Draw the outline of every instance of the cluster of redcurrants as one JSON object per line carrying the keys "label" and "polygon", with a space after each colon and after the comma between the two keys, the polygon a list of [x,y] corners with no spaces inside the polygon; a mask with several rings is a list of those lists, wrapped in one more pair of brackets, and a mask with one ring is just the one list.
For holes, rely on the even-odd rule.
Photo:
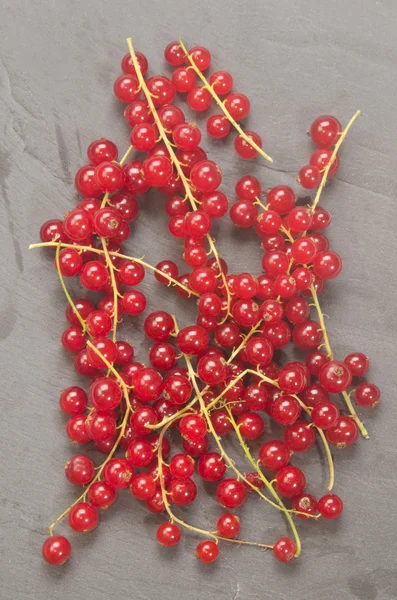
{"label": "cluster of redcurrants", "polygon": [[[166,61],[177,68],[170,79],[161,75],[147,79],[145,99],[138,99],[143,90],[129,53],[122,60],[123,75],[114,82],[115,97],[128,104],[124,115],[131,130],[131,147],[146,154],[144,159],[118,163],[118,149],[110,140],[100,139],[88,146],[89,164],[79,169],[74,180],[82,201],[61,220],[49,220],[41,227],[41,241],[59,243],[56,264],[62,277],[79,276],[83,287],[103,294],[96,306],[86,298],[77,298],[65,311],[70,325],[62,334],[62,347],[73,353],[76,372],[90,378],[89,392],[76,385],[61,391],[60,407],[70,417],[66,429],[71,442],[83,445],[93,442],[96,449],[108,456],[97,473],[88,454],[76,454],[65,465],[65,475],[73,485],[87,486],[84,498],[66,511],[71,529],[77,532],[92,531],[99,522],[99,510],[113,505],[118,490],[126,488],[153,513],[170,512],[170,506],[189,506],[197,497],[194,469],[204,481],[217,482],[216,495],[220,504],[230,511],[244,504],[248,492],[261,490],[265,483],[257,470],[241,478],[224,477],[228,466],[220,439],[236,430],[246,442],[261,438],[266,428],[264,414],[284,427],[284,440],[267,440],[261,445],[258,458],[265,472],[274,472],[274,488],[280,497],[293,500],[291,509],[300,519],[319,514],[326,519],[340,516],[343,505],[339,497],[330,493],[319,499],[305,492],[306,480],[302,470],[289,464],[293,452],[305,452],[315,444],[317,428],[325,431],[328,442],[340,448],[351,444],[359,437],[355,418],[341,414],[330,395],[348,391],[353,376],[362,377],[368,369],[368,359],[359,352],[351,354],[341,363],[319,349],[324,336],[319,324],[309,319],[309,298],[323,289],[324,281],[338,276],[343,264],[322,232],[330,223],[330,214],[323,209],[297,206],[293,189],[280,185],[268,191],[265,209],[259,214],[261,187],[256,177],[245,176],[236,183],[237,200],[230,209],[231,220],[240,227],[255,227],[265,253],[262,262],[263,274],[257,277],[249,273],[229,274],[227,263],[217,255],[211,236],[212,221],[227,214],[228,199],[218,188],[222,180],[220,169],[200,147],[201,133],[197,126],[187,123],[183,111],[172,103],[177,92],[186,92],[190,109],[204,111],[213,99],[207,88],[198,86],[191,59],[201,72],[208,68],[212,57],[206,48],[196,47],[187,55],[176,41],[165,48]],[[139,215],[136,195],[143,195],[152,186],[167,195],[165,205],[171,235],[184,240],[184,259],[191,272],[181,275],[175,262],[165,259],[154,268],[157,280],[183,296],[198,295],[196,324],[178,330],[173,317],[162,310],[147,315],[143,332],[153,343],[149,353],[150,368],[134,359],[134,348],[127,342],[108,337],[122,315],[140,315],[146,308],[146,296],[136,288],[146,275],[142,261],[126,257],[121,246],[129,237],[129,223]],[[305,188],[314,187],[313,180],[328,165],[341,125],[332,117],[319,117],[310,129],[313,140],[319,147],[298,177]],[[197,546],[197,555],[205,564],[218,558],[218,539],[234,539],[240,531],[240,520],[228,511],[219,517],[215,534]],[[224,71],[212,74],[209,81],[217,95],[226,95],[225,106],[233,121],[246,117],[250,101],[242,94],[231,93],[233,78]],[[71,554],[70,542],[63,536],[52,535],[43,544],[43,556],[51,564],[63,564]],[[273,359],[274,351],[287,345],[291,339],[299,349],[310,351],[304,362],[290,362],[281,368]],[[158,528],[157,540],[165,546],[176,546],[181,536],[179,525],[172,519]],[[355,390],[356,404],[373,407],[379,399],[379,390],[372,384],[360,383]],[[208,118],[207,131],[213,137],[224,137],[230,131],[231,121],[225,114]],[[297,550],[294,540],[284,537],[273,545],[273,554],[284,563],[293,559]],[[170,424],[181,434],[183,449],[165,463],[171,453],[171,440],[164,434]],[[241,158],[251,158],[258,153],[239,135],[234,145]],[[141,53],[135,53],[143,77],[148,72],[147,60]],[[218,453],[210,449],[209,430],[217,441]],[[330,176],[337,171],[337,160],[330,167]],[[260,138],[249,134],[260,147]],[[180,366],[181,353],[187,364]],[[125,456],[114,455],[120,448]],[[165,144],[164,133],[172,144]],[[151,97],[155,110],[147,102]]]}

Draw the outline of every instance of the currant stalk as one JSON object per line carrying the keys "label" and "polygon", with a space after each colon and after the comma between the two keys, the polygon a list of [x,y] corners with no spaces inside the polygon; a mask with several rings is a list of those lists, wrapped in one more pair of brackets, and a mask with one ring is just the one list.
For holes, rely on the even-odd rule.
{"label": "currant stalk", "polygon": [[[133,46],[131,38],[127,38],[127,42],[131,57],[132,62],[133,62],[140,85],[159,131],[161,138],[169,153],[171,161],[174,166],[183,185],[185,191],[185,195],[194,210],[197,210],[197,200],[194,195],[190,186],[189,181],[185,175],[171,143],[163,126],[152,99],[152,95],[148,89],[144,78],[140,70],[139,66]],[[219,271],[227,296],[228,304],[226,313],[224,320],[230,315],[230,310],[231,296],[216,247],[210,234],[206,234],[205,238],[207,239],[211,251],[217,263]]]}
{"label": "currant stalk", "polygon": [[272,163],[273,159],[267,154],[255,142],[251,137],[247,135],[241,127],[230,114],[224,103],[215,92],[213,86],[209,84],[208,80],[198,68],[190,55],[183,42],[180,38],[179,43],[185,55],[189,61],[191,67],[202,82],[205,89],[207,89],[230,123],[244,140],[262,156],[268,161]]}
{"label": "currant stalk", "polygon": [[[118,252],[106,250],[110,256],[114,256],[135,262],[157,273],[169,281],[169,285],[181,288],[191,296],[201,297],[200,295],[159,269],[139,258],[130,256]],[[32,244],[28,247],[31,249],[46,247],[57,247],[59,244],[61,248],[69,248],[81,251],[89,251],[97,254],[104,255],[106,254],[104,249],[95,248],[90,246],[76,245],[64,243],[52,242],[44,242],[40,243]]]}

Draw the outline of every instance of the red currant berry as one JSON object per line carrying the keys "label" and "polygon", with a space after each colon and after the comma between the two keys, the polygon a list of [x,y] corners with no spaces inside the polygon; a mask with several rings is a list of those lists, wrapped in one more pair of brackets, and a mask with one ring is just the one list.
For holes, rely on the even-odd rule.
{"label": "red currant berry", "polygon": [[97,198],[102,194],[102,190],[98,184],[95,175],[95,166],[91,165],[87,165],[80,168],[77,172],[75,176],[75,181],[74,181],[76,189],[81,196],[86,197],[93,197]]}
{"label": "red currant berry", "polygon": [[134,379],[134,393],[138,400],[142,402],[150,402],[158,399],[163,389],[163,380],[160,374],[153,369],[145,368],[138,371]]}
{"label": "red currant berry", "polygon": [[267,193],[267,201],[271,208],[275,211],[280,214],[285,214],[290,212],[294,208],[296,199],[293,191],[290,187],[281,185],[270,189]]}
{"label": "red currant berry", "polygon": [[320,169],[316,166],[311,165],[306,165],[300,169],[298,174],[297,181],[303,188],[308,189],[313,189],[318,187],[321,181],[322,177]]}
{"label": "red currant berry", "polygon": [[86,322],[87,332],[93,337],[100,337],[105,336],[111,331],[112,325],[112,320],[108,314],[104,311],[100,310],[95,310],[90,313],[87,317]]}
{"label": "red currant berry", "polygon": [[293,510],[303,514],[296,514],[297,517],[303,520],[305,520],[310,517],[305,515],[315,515],[317,511],[317,501],[315,497],[310,494],[304,493],[293,498],[292,506]]}
{"label": "red currant berry", "polygon": [[342,269],[342,261],[339,255],[333,251],[325,250],[327,251],[318,252],[313,261],[313,268],[315,275],[325,280],[332,279],[338,276]]}
{"label": "red currant berry", "polygon": [[78,352],[84,349],[86,345],[86,341],[85,336],[80,326],[70,326],[64,330],[61,338],[61,342],[64,349],[70,352]]}
{"label": "red currant berry", "polygon": [[225,507],[230,509],[239,507],[245,502],[246,496],[246,491],[245,487],[242,482],[232,478],[227,478],[222,481],[218,486],[216,494],[217,498],[221,505]]}
{"label": "red currant berry", "polygon": [[327,363],[329,359],[328,359],[327,355],[323,352],[318,350],[314,350],[307,355],[305,361],[306,366],[308,369],[311,375],[318,376],[322,366]]}
{"label": "red currant berry", "polygon": [[331,221],[331,215],[326,210],[322,208],[317,206],[313,214],[311,228],[315,230],[321,230],[326,229],[330,225]]}
{"label": "red currant berry", "polygon": [[326,401],[318,401],[314,406],[311,414],[311,418],[315,426],[324,429],[328,429],[336,425],[340,416],[338,407],[334,403]]}
{"label": "red currant berry", "polygon": [[231,93],[225,100],[224,105],[227,110],[233,119],[238,121],[243,119],[248,116],[250,109],[250,103],[248,98],[244,94],[238,93]]}
{"label": "red currant berry", "polygon": [[285,315],[289,321],[295,325],[306,322],[310,313],[310,307],[307,301],[303,298],[297,297],[293,297],[285,306]]}
{"label": "red currant berry", "polygon": [[175,523],[163,523],[158,529],[156,534],[157,540],[161,545],[166,547],[170,547],[174,546],[178,544],[181,538],[181,534],[180,529]]}
{"label": "red currant berry", "polygon": [[280,562],[285,563],[290,562],[294,560],[296,555],[297,549],[295,542],[291,539],[287,537],[282,537],[275,543],[272,549],[274,555]]}
{"label": "red currant berry", "polygon": [[187,506],[193,503],[197,496],[197,488],[195,483],[191,478],[187,478],[183,480],[175,479],[171,479],[170,483],[168,487],[168,492],[172,503],[178,506]]}
{"label": "red currant berry", "polygon": [[[313,152],[310,158],[310,164],[319,168],[322,173],[327,166],[333,154],[333,150],[323,148],[319,148]],[[327,179],[331,178],[335,175],[339,168],[339,158],[337,155],[329,169]]]}
{"label": "red currant berry", "polygon": [[48,564],[56,566],[64,564],[71,556],[71,547],[70,543],[66,537],[59,535],[53,535],[44,541],[42,548],[42,554],[44,559]]}
{"label": "red currant berry", "polygon": [[[102,357],[104,357],[109,363],[113,363],[115,361],[117,354],[117,347],[113,341],[105,337],[100,337],[95,339],[91,342],[93,347],[87,347],[87,357],[89,362],[93,366],[98,369],[106,368],[107,366]],[[95,351],[96,349],[100,354]]]}
{"label": "red currant berry", "polygon": [[283,252],[279,251],[272,251],[265,254],[262,260],[262,266],[267,275],[273,277],[277,277],[277,275],[283,274],[287,271],[289,264],[289,260],[287,254]]}
{"label": "red currant berry", "polygon": [[286,466],[290,459],[290,451],[288,447],[284,442],[277,440],[272,440],[264,443],[259,450],[259,459],[264,468],[271,470],[277,470]]}
{"label": "red currant berry", "polygon": [[246,160],[250,160],[254,158],[258,155],[258,150],[251,144],[254,143],[257,147],[262,148],[262,141],[259,135],[255,132],[246,130],[245,135],[249,137],[250,142],[246,140],[246,138],[241,135],[236,137],[234,143],[234,147],[236,152],[239,157]]}
{"label": "red currant berry", "polygon": [[276,472],[276,487],[281,496],[288,498],[292,498],[302,493],[306,485],[306,481],[304,473],[299,468],[292,466],[285,466]]}
{"label": "red currant berry", "polygon": [[172,82],[177,92],[184,93],[188,92],[194,88],[196,84],[196,76],[195,72],[191,69],[182,66],[174,70],[172,77]]}
{"label": "red currant berry", "polygon": [[187,98],[187,103],[191,109],[200,112],[206,111],[210,107],[212,99],[210,92],[204,87],[193,87],[189,92]]}
{"label": "red currant berry", "polygon": [[197,469],[200,476],[204,481],[213,482],[218,481],[222,479],[226,471],[226,466],[225,462],[223,458],[220,454],[213,452],[209,452],[211,453],[202,454],[199,459],[197,466]]}
{"label": "red currant berry", "polygon": [[86,415],[77,415],[68,420],[66,427],[66,432],[70,440],[75,443],[80,444],[84,444],[90,442],[91,438],[87,431],[86,424]]}
{"label": "red currant berry", "polygon": [[380,391],[378,387],[374,384],[370,383],[362,383],[357,386],[355,393],[355,400],[358,405],[366,408],[371,407],[375,407],[379,403],[380,395]]}
{"label": "red currant berry", "polygon": [[230,73],[223,71],[217,71],[212,73],[209,79],[209,82],[216,94],[221,96],[228,94],[232,90],[233,86],[233,79]]}
{"label": "red currant berry", "polygon": [[258,215],[257,207],[251,201],[245,200],[239,200],[233,204],[230,210],[230,217],[233,223],[237,226],[243,228],[248,228],[252,226],[256,223]]}
{"label": "red currant berry", "polygon": [[165,105],[172,104],[176,94],[175,88],[171,81],[167,77],[161,76],[154,76],[147,80],[146,84],[149,91],[152,95],[152,99],[154,104],[157,109]]}
{"label": "red currant berry", "polygon": [[333,519],[338,518],[342,514],[343,508],[343,503],[340,497],[334,494],[327,494],[318,499],[318,511],[324,519]]}
{"label": "red currant berry", "polygon": [[164,186],[170,179],[173,173],[172,163],[168,157],[164,156],[154,156],[146,158],[142,165],[142,172],[144,179],[149,186],[158,187]]}
{"label": "red currant berry", "polygon": [[118,152],[117,146],[111,141],[104,138],[95,141],[90,144],[87,151],[87,155],[89,160],[92,164],[97,165],[103,162],[108,161],[112,162],[117,160]]}
{"label": "red currant berry", "polygon": [[148,500],[154,496],[156,492],[156,484],[153,478],[149,474],[143,473],[134,476],[131,482],[130,488],[132,493],[135,498],[141,501],[145,501]]}
{"label": "red currant berry", "polygon": [[116,420],[111,414],[101,413],[94,411],[89,414],[86,420],[86,426],[87,432],[92,440],[96,442],[101,442],[111,437],[115,434],[116,430]]}
{"label": "red currant berry", "polygon": [[211,540],[204,540],[197,545],[196,550],[196,555],[199,560],[205,564],[210,564],[216,561],[219,555],[219,549],[217,543]]}
{"label": "red currant berry", "polygon": [[319,383],[327,392],[334,393],[340,393],[348,389],[352,380],[352,376],[348,367],[340,361],[333,360],[324,364],[321,368],[319,374]]}
{"label": "red currant berry", "polygon": [[213,161],[207,160],[203,160],[194,164],[190,173],[191,184],[201,192],[213,192],[218,188],[222,181],[222,176],[220,168]]}
{"label": "red currant berry", "polygon": [[86,502],[79,502],[70,509],[68,516],[68,521],[71,528],[78,533],[92,531],[98,525],[99,519],[99,515],[96,507]]}
{"label": "red currant berry", "polygon": [[348,355],[344,360],[344,362],[348,367],[353,376],[360,377],[365,375],[368,370],[369,366],[369,359],[363,353],[355,352]]}
{"label": "red currant berry", "polygon": [[305,452],[313,446],[316,440],[316,435],[314,429],[310,427],[308,423],[300,419],[294,423],[287,426],[284,432],[284,440],[291,452]]}
{"label": "red currant berry", "polygon": [[241,435],[244,439],[251,440],[258,439],[263,433],[265,429],[264,421],[261,416],[255,413],[245,413],[240,415],[237,421]]}
{"label": "red currant berry", "polygon": [[164,55],[166,62],[172,66],[177,66],[182,65],[185,61],[185,54],[178,41],[174,41],[169,43],[166,47],[164,51]]}
{"label": "red currant berry", "polygon": [[116,499],[116,493],[114,489],[109,485],[103,481],[97,481],[90,486],[88,490],[88,499],[91,505],[98,508],[107,509],[113,504]]}
{"label": "red currant berry", "polygon": [[76,242],[84,240],[93,233],[94,224],[91,215],[86,210],[77,208],[71,211],[65,218],[63,225],[65,231],[69,238]]}
{"label": "red currant berry", "polygon": [[283,321],[276,323],[265,324],[262,328],[262,333],[265,338],[271,343],[274,349],[279,349],[286,346],[289,342],[291,338],[291,331],[288,325],[285,321]]}
{"label": "red currant berry", "polygon": [[103,162],[97,166],[95,170],[95,177],[98,184],[100,188],[103,192],[109,193],[113,193],[119,191],[123,186],[125,178],[124,173],[122,169],[118,164],[110,162]]}
{"label": "red currant berry", "polygon": [[103,471],[103,479],[108,485],[114,489],[123,489],[128,487],[131,483],[134,474],[134,470],[127,460],[123,458],[111,458],[106,464]]}
{"label": "red currant berry", "polygon": [[62,390],[59,401],[61,409],[67,414],[72,415],[78,415],[84,412],[87,406],[88,400],[86,392],[80,387],[76,386],[72,386]]}
{"label": "red currant berry", "polygon": [[206,124],[206,129],[208,134],[212,137],[216,139],[220,139],[224,138],[229,134],[231,129],[231,125],[228,119],[222,114],[216,114],[209,117]]}
{"label": "red currant berry", "polygon": [[328,442],[340,449],[351,445],[356,442],[359,434],[359,430],[355,420],[351,417],[341,415],[335,425],[326,430],[326,435]]}
{"label": "red currant berry", "polygon": [[342,130],[340,122],[335,117],[327,115],[324,115],[317,118],[311,125],[310,132],[311,137],[314,143],[321,148],[329,148],[334,145],[335,145]]}
{"label": "red currant berry", "polygon": [[125,178],[124,186],[127,192],[129,192],[132,194],[144,194],[149,188],[151,184],[147,179],[142,176],[142,163],[136,160],[127,163],[123,166],[123,170]]}
{"label": "red currant berry", "polygon": [[149,314],[146,318],[144,324],[144,330],[147,337],[152,340],[158,342],[167,341],[175,329],[175,324],[172,317],[169,313],[162,311],[157,311]]}
{"label": "red currant berry", "polygon": [[240,519],[235,515],[231,513],[227,512],[221,515],[218,519],[216,528],[219,535],[223,537],[228,539],[232,539],[236,537],[240,530]]}
{"label": "red currant berry", "polygon": [[312,350],[316,348],[320,345],[323,335],[319,324],[310,320],[298,324],[294,327],[292,335],[293,341],[297,347],[303,350]]}
{"label": "red currant berry", "polygon": [[90,401],[94,408],[100,411],[111,411],[119,405],[122,397],[122,392],[118,381],[109,377],[99,377],[93,381],[90,387]]}
{"label": "red currant berry", "polygon": [[195,124],[191,123],[181,123],[174,128],[173,133],[173,140],[175,144],[179,149],[189,151],[195,150],[199,146],[201,139],[201,133],[199,128]]}
{"label": "red currant berry", "polygon": [[59,266],[61,274],[65,277],[72,277],[80,273],[83,265],[83,261],[82,256],[79,252],[73,249],[69,248],[63,248],[59,253]]}
{"label": "red currant berry", "polygon": [[69,482],[73,484],[82,486],[88,484],[94,476],[95,472],[95,468],[93,462],[87,455],[78,454],[71,457],[65,465],[65,475]]}
{"label": "red currant berry", "polygon": [[197,46],[192,48],[189,52],[189,56],[192,61],[199,70],[202,71],[207,70],[211,63],[211,55],[209,51],[205,47]]}

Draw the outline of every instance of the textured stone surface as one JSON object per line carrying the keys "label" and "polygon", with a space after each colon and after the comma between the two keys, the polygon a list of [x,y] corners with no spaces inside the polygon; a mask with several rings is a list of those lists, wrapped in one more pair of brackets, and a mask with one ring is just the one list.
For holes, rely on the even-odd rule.
{"label": "textured stone surface", "polygon": [[[397,16],[394,0],[243,1],[223,0],[194,3],[168,0],[146,2],[94,1],[3,0],[0,28],[0,94],[1,256],[0,321],[2,389],[0,451],[0,564],[2,597],[9,599],[61,600],[122,598],[178,600],[216,597],[220,600],[288,599],[391,600],[397,597],[395,525],[396,458],[395,345],[396,240],[393,227],[397,223],[395,113],[397,48],[395,35]],[[40,251],[27,252],[28,243],[38,240],[39,225],[47,218],[61,215],[75,204],[72,174],[83,163],[87,143],[104,134],[127,148],[128,132],[122,118],[122,107],[112,98],[112,87],[129,34],[149,59],[152,72],[167,70],[161,57],[164,46],[181,33],[188,44],[204,44],[212,50],[215,67],[232,70],[236,88],[248,94],[253,104],[249,127],[259,132],[275,163],[270,166],[259,159],[254,165],[241,164],[226,143],[211,147],[211,154],[222,163],[226,190],[232,198],[236,176],[250,171],[259,176],[265,189],[277,183],[293,184],[297,170],[309,157],[310,143],[305,133],[312,119],[323,112],[334,112],[345,124],[357,107],[363,111],[341,153],[342,165],[334,184],[326,190],[322,204],[333,212],[330,240],[346,262],[342,276],[328,287],[323,300],[334,347],[339,357],[359,348],[372,358],[371,377],[382,389],[384,402],[366,420],[372,438],[336,456],[337,478],[335,491],[343,496],[346,508],[342,521],[328,524],[302,523],[303,555],[296,563],[286,568],[259,551],[226,546],[218,563],[208,569],[194,560],[195,539],[186,535],[176,551],[166,552],[153,539],[160,517],[149,516],[126,493],[93,534],[73,540],[74,558],[64,570],[53,570],[43,565],[40,554],[45,527],[76,494],[63,477],[63,463],[74,450],[63,435],[64,419],[56,406],[60,388],[74,381],[70,360],[61,352],[58,339],[64,324],[64,304],[50,256]],[[167,232],[162,199],[154,194],[141,202],[142,212],[128,247],[131,254],[145,254],[152,263],[165,257],[179,257],[179,249]],[[232,270],[260,270],[260,256],[255,238],[249,233],[236,231],[226,221],[215,237]],[[270,542],[285,530],[281,518],[252,500],[241,511],[248,521],[244,533]],[[175,300],[171,291],[156,285],[149,274],[142,288],[150,292],[150,306],[174,308],[189,321],[188,301]],[[310,489],[319,494],[327,478],[315,449],[307,457]],[[192,512],[192,520],[211,528],[219,511],[213,499],[205,497]],[[145,358],[137,325],[129,323],[125,330],[141,358]]]}

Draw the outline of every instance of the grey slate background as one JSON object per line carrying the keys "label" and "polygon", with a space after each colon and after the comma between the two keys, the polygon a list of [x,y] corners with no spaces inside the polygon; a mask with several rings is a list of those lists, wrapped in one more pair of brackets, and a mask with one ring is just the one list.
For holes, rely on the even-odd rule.
{"label": "grey slate background", "polygon": [[[1,253],[0,320],[2,391],[0,421],[0,596],[6,600],[70,600],[132,597],[141,600],[154,599],[284,600],[288,599],[391,600],[397,597],[395,514],[396,472],[395,300],[396,284],[396,178],[397,8],[395,0],[303,0],[296,2],[276,0],[178,2],[173,0],[139,2],[2,0],[0,27],[0,97]],[[232,196],[237,176],[250,172],[261,178],[264,189],[278,183],[293,184],[297,169],[307,161],[312,146],[305,134],[313,118],[324,112],[334,113],[345,123],[358,107],[363,111],[341,153],[342,165],[334,184],[327,189],[322,202],[334,215],[329,239],[346,262],[341,277],[329,286],[323,298],[333,345],[339,357],[357,348],[371,356],[370,376],[382,389],[383,403],[365,419],[372,438],[336,456],[337,480],[335,491],[343,496],[346,508],[342,521],[331,524],[302,523],[303,556],[287,568],[260,551],[226,546],[218,563],[207,569],[194,560],[195,539],[186,535],[176,551],[166,552],[153,540],[159,517],[150,516],[126,493],[106,515],[95,533],[73,540],[74,558],[63,570],[51,569],[42,563],[40,549],[46,525],[73,499],[75,493],[63,478],[63,463],[74,450],[63,434],[65,420],[57,408],[59,389],[75,381],[69,358],[61,351],[58,339],[64,325],[64,302],[49,255],[41,251],[27,252],[28,243],[38,240],[39,227],[44,220],[64,214],[76,201],[72,180],[74,171],[83,163],[88,142],[102,135],[117,141],[121,149],[128,147],[128,134],[120,107],[111,94],[129,34],[149,59],[151,72],[167,71],[161,55],[166,44],[182,34],[187,45],[204,44],[212,50],[214,67],[232,70],[236,87],[250,96],[253,112],[246,125],[262,134],[265,149],[274,157],[274,165],[241,163],[223,143],[209,149],[224,169],[224,190]],[[131,255],[146,253],[152,264],[165,257],[180,258],[180,248],[168,234],[161,199],[153,194],[141,201],[142,211],[128,246]],[[215,235],[232,271],[247,269],[260,272],[260,252],[251,233],[236,232],[227,221]],[[244,533],[269,541],[285,532],[281,518],[251,499],[243,509]],[[306,458],[311,491],[319,494],[327,479],[323,456],[313,449]],[[212,498],[203,496],[187,517],[211,528],[219,510]],[[150,294],[150,307],[174,308],[173,292],[155,284],[149,274],[142,288]],[[141,359],[145,358],[137,324],[127,324],[124,329]],[[190,311],[187,301],[179,300],[177,310],[188,323]]]}

